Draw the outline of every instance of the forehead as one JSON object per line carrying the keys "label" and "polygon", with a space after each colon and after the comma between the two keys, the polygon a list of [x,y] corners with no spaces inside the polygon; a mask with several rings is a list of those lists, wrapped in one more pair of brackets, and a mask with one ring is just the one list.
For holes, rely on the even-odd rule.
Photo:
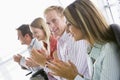
{"label": "forehead", "polygon": [[59,13],[58,13],[54,10],[50,11],[45,14],[46,21],[49,21],[56,18],[60,17]]}
{"label": "forehead", "polygon": [[33,27],[31,27],[31,31],[33,32],[37,32],[42,31],[44,30],[39,28]]}
{"label": "forehead", "polygon": [[20,30],[17,30],[17,34],[19,35],[23,35],[22,34]]}

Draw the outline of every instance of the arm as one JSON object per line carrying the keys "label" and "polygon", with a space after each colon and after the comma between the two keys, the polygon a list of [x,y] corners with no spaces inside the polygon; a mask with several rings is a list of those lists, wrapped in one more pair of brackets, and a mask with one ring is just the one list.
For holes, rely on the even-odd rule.
{"label": "arm", "polygon": [[[106,51],[105,50],[106,54],[105,54],[104,60],[103,59],[102,70],[101,70],[100,80],[119,80],[120,72],[119,72],[120,67],[118,65],[119,64],[118,55],[117,54],[119,50],[117,50],[115,49],[115,47],[111,47],[109,49],[107,48]],[[112,45],[113,46],[113,45]],[[115,51],[116,50],[116,51]]]}

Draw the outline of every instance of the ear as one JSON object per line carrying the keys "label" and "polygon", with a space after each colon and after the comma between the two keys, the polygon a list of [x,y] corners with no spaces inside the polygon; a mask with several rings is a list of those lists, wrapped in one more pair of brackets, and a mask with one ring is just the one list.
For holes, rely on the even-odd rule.
{"label": "ear", "polygon": [[27,33],[24,37],[26,41],[27,40],[30,39],[30,35],[28,34]]}
{"label": "ear", "polygon": [[29,34],[27,34],[24,36],[25,38],[29,37]]}

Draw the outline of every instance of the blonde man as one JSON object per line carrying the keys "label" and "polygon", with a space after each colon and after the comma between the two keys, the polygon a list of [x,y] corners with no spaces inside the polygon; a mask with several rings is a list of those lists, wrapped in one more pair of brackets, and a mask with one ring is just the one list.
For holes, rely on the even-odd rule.
{"label": "blonde man", "polygon": [[[59,59],[66,62],[70,61],[74,63],[77,67],[78,71],[85,77],[90,78],[88,66],[87,61],[87,49],[89,45],[88,44],[85,40],[83,40],[76,42],[74,41],[71,34],[66,31],[67,26],[66,24],[66,20],[63,14],[64,9],[62,7],[58,6],[52,6],[48,7],[45,11],[44,14],[46,21],[46,22],[48,25],[51,31],[55,36],[60,37],[58,38],[57,49],[57,54]],[[35,50],[32,50],[32,55],[33,57],[34,55],[34,60],[41,65],[41,62],[39,60],[35,59],[35,57],[40,57],[42,56],[35,53],[39,53]],[[56,76],[55,77],[59,80],[64,80],[64,78]],[[45,67],[45,63],[48,61],[44,60],[44,64],[42,61],[42,65],[44,65]],[[55,60],[57,61],[56,58]]]}

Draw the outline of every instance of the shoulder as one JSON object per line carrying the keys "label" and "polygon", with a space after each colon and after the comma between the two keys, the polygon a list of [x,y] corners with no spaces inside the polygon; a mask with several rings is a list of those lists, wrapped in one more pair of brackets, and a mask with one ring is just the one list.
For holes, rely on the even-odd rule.
{"label": "shoulder", "polygon": [[120,50],[119,49],[118,45],[114,42],[106,42],[108,43],[104,44],[101,50],[103,51],[110,52],[112,51],[113,52]]}
{"label": "shoulder", "polygon": [[109,56],[110,58],[111,55],[115,55],[120,51],[118,45],[114,42],[106,42],[108,43],[100,44],[95,44],[90,53],[90,56],[96,59],[98,58],[96,57],[103,56],[107,55],[107,58]]}
{"label": "shoulder", "polygon": [[111,60],[114,61],[118,60],[120,56],[120,49],[117,44],[113,42],[108,42],[110,43],[107,43],[103,46],[101,51],[101,55],[104,55],[104,58],[109,61]]}

